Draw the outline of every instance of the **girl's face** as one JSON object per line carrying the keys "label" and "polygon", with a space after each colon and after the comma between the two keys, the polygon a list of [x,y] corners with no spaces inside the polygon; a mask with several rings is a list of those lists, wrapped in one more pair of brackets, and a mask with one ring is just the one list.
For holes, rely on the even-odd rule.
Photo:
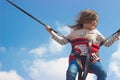
{"label": "girl's face", "polygon": [[86,29],[92,30],[96,29],[97,23],[96,19],[95,21],[87,22],[83,24],[83,28]]}

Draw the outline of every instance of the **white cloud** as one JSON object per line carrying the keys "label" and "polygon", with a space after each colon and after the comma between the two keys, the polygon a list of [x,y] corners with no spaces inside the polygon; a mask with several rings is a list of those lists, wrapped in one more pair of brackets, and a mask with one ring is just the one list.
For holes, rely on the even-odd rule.
{"label": "white cloud", "polygon": [[29,53],[34,54],[41,56],[46,52],[46,48],[42,47],[38,47],[38,48],[33,49],[29,51]]}
{"label": "white cloud", "polygon": [[17,72],[12,70],[8,72],[4,71],[1,71],[0,74],[0,80],[24,80],[21,76],[16,73]]}
{"label": "white cloud", "polygon": [[64,47],[65,46],[61,45],[52,39],[51,41],[50,39],[49,50],[51,53],[58,53],[62,51]]}
{"label": "white cloud", "polygon": [[61,59],[47,61],[43,60],[39,60],[38,58],[38,60],[34,60],[33,63],[33,65],[29,67],[29,71],[28,69],[29,73],[29,74],[32,79],[33,80],[65,80],[66,71],[67,67],[68,63],[67,65],[68,61],[67,58],[59,58]]}
{"label": "white cloud", "polygon": [[92,74],[88,73],[88,75],[86,79],[87,80],[97,80],[97,78],[95,74]]}
{"label": "white cloud", "polygon": [[[49,42],[44,44],[45,46],[44,47],[42,46],[32,49],[28,52],[28,53],[36,55],[37,55],[41,56],[39,57],[44,56],[45,53],[49,52],[49,54],[57,54],[62,52],[64,48],[64,47],[65,46],[61,45],[54,40],[53,39],[49,39]],[[25,49],[21,49],[21,51],[23,50]]]}
{"label": "white cloud", "polygon": [[0,52],[3,53],[7,50],[6,49],[5,47],[0,47]]}
{"label": "white cloud", "polygon": [[116,76],[120,78],[120,42],[118,45],[118,50],[117,48],[116,52],[113,53],[111,58],[110,61],[109,67],[110,69],[111,74],[115,74]]}
{"label": "white cloud", "polygon": [[68,35],[70,33],[71,29],[66,25],[64,25],[60,23],[57,21],[56,22],[56,23],[58,31],[59,31],[65,35]]}

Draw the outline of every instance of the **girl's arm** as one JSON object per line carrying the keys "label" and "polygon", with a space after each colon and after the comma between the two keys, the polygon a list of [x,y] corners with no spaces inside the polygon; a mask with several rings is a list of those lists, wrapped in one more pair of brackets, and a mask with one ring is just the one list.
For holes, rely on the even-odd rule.
{"label": "girl's arm", "polygon": [[107,47],[110,47],[112,44],[120,39],[120,37],[119,39],[120,33],[117,33],[113,35],[109,38],[108,38],[104,41],[104,45]]}
{"label": "girl's arm", "polygon": [[99,42],[100,46],[105,45],[103,46],[109,47],[115,42],[118,40],[119,40],[120,32],[120,31],[118,31],[114,34],[110,36],[112,37],[106,38],[98,31],[97,30],[98,35],[97,39],[100,43]]}
{"label": "girl's arm", "polygon": [[60,44],[63,45],[67,44],[69,42],[68,37],[62,37],[57,34],[53,31],[51,30],[50,26],[46,26],[46,30],[50,33],[53,39]]}

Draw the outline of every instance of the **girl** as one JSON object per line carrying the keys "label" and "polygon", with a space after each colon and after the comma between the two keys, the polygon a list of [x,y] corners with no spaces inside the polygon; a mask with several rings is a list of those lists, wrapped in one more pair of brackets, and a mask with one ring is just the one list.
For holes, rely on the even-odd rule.
{"label": "girl", "polygon": [[[93,10],[83,10],[78,17],[77,21],[76,19],[76,24],[72,26],[69,27],[72,29],[71,33],[67,36],[62,38],[62,39],[55,33],[53,32],[49,26],[46,26],[47,31],[51,34],[53,39],[62,45],[66,44],[66,43],[70,42],[72,46],[72,50],[70,55],[69,58],[69,64],[66,74],[66,80],[75,80],[78,70],[81,74],[84,67],[85,62],[86,58],[86,55],[89,54],[92,59],[90,67],[90,69],[92,72],[93,73],[97,76],[97,80],[106,80],[107,74],[102,66],[100,62],[100,59],[98,53],[99,49],[99,45],[103,42],[105,43],[103,45],[108,47],[112,45],[113,43],[119,39],[118,37],[120,34],[116,34],[116,35],[108,39],[104,39],[106,38],[96,29],[98,21],[98,17],[97,13]],[[90,45],[91,46],[90,51],[90,53],[88,53],[89,49]],[[81,67],[79,64],[80,62],[82,65]],[[88,44],[91,42],[91,45]],[[79,62],[76,60],[79,59]]]}

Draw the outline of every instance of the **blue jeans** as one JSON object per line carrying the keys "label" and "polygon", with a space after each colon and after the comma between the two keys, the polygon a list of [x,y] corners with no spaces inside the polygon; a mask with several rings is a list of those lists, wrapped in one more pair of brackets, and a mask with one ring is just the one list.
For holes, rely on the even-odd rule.
{"label": "blue jeans", "polygon": [[[81,70],[81,69],[78,64],[76,60],[71,60],[69,64],[69,65],[66,75],[66,80],[75,80],[76,78],[76,76],[79,70]],[[91,65],[90,68],[97,77],[97,80],[106,80],[107,74],[104,69],[101,65],[101,63],[97,61]]]}

